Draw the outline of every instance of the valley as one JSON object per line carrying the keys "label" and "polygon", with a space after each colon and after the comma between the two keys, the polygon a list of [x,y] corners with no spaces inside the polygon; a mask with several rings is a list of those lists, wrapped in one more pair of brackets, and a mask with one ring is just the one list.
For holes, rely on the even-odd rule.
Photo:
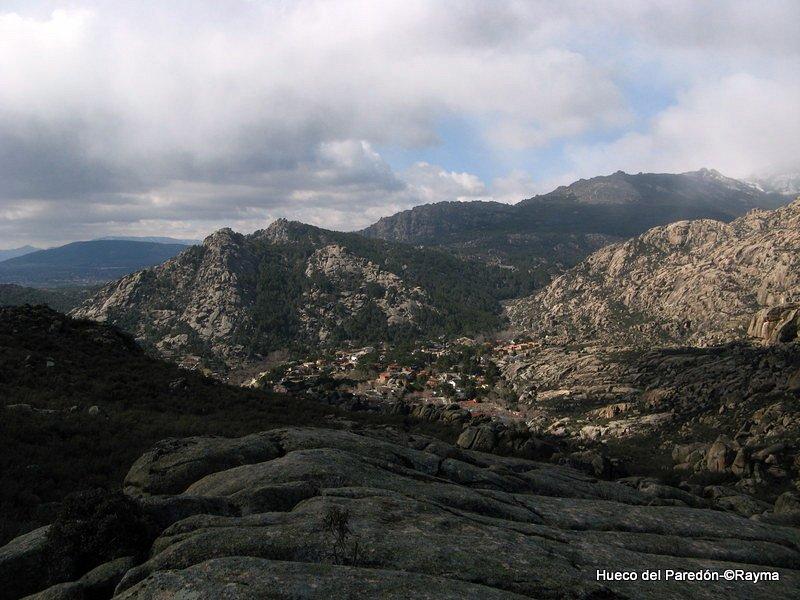
{"label": "valley", "polygon": [[[93,288],[34,289],[11,285],[0,288],[0,345],[4,479],[0,574],[31,572],[28,587],[7,588],[3,597],[152,597],[181,588],[212,596],[237,572],[265,595],[313,580],[324,590],[349,578],[391,598],[401,571],[412,588],[449,589],[456,597],[558,597],[565,585],[578,598],[640,597],[646,587],[599,583],[585,574],[597,564],[661,564],[665,569],[687,561],[700,570],[721,563],[776,570],[782,578],[769,597],[792,597],[800,556],[800,351],[797,268],[800,245],[800,200],[774,208],[754,208],[777,199],[708,171],[676,176],[619,174],[581,182],[514,206],[481,203],[421,207],[439,223],[431,230],[411,219],[412,234],[402,241],[378,239],[390,218],[365,235],[339,232],[281,219],[249,235],[223,229],[163,262]],[[533,252],[529,237],[517,255],[548,265],[540,278],[494,241],[516,239],[520,227],[535,238],[572,245],[569,258],[548,241]],[[742,597],[743,587],[669,587],[674,597]],[[475,539],[503,554],[505,563],[476,562],[462,552]],[[503,230],[499,238],[463,226],[455,213]],[[444,528],[448,535],[419,539],[419,528]],[[535,211],[538,225],[508,215],[518,210]],[[639,214],[648,203],[654,206],[642,220],[626,221],[622,214]],[[525,575],[531,559],[544,576]],[[675,215],[702,218],[670,222]]]}
{"label": "valley", "polygon": [[546,2],[542,0],[200,0],[186,1],[16,0],[0,3],[0,600],[800,600],[800,41],[800,1],[786,0]]}

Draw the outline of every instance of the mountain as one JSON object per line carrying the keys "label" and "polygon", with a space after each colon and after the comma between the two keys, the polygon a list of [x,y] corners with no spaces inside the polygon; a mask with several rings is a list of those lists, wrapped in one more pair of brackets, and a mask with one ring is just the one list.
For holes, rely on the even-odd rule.
{"label": "mountain", "polygon": [[174,256],[186,248],[186,245],[116,240],[73,242],[60,247],[37,251],[0,262],[0,282],[42,287],[53,287],[79,285],[90,285],[110,281],[137,270],[160,263]]}
{"label": "mountain", "polygon": [[421,206],[384,218],[361,232],[368,237],[444,248],[457,254],[516,269],[524,275],[520,296],[544,284],[554,275],[575,264],[604,245],[640,234],[652,227],[684,219],[710,218],[727,222],[755,207],[774,208],[789,201],[786,196],[762,191],[755,186],[726,177],[713,170],[703,170],[680,174],[627,174],[621,171],[611,175],[578,181],[545,194],[510,205],[491,202],[447,202]]}
{"label": "mountain", "polygon": [[697,171],[678,174],[660,174],[650,173],[628,174],[622,171],[606,176],[600,176],[589,179],[582,179],[567,186],[562,186],[549,193],[521,201],[520,205],[525,206],[553,200],[573,200],[582,205],[633,205],[670,208],[680,215],[684,211],[714,211],[732,218],[757,207],[776,208],[787,201],[779,194],[766,193],[752,184],[727,177],[712,169],[701,169]]}
{"label": "mountain", "polygon": [[0,250],[0,262],[4,261],[8,259],[13,258],[31,253],[41,249],[28,245],[25,246],[11,249]]}
{"label": "mountain", "polygon": [[751,182],[760,189],[770,192],[794,196],[800,194],[800,173],[793,172],[781,173],[768,175],[754,178]]}
{"label": "mountain", "polygon": [[594,339],[623,344],[686,344],[706,346],[752,336],[769,341],[787,341],[797,335],[797,304],[800,300],[800,199],[787,206],[773,211],[754,211],[729,223],[710,220],[683,221],[652,229],[637,238],[601,249],[534,296],[516,301],[508,308],[513,325],[537,337],[547,336],[559,339]]}
{"label": "mountain", "polygon": [[91,292],[85,288],[63,288],[52,290],[25,287],[14,284],[0,284],[0,306],[46,305],[56,310],[64,312],[71,310],[84,301]]}
{"label": "mountain", "polygon": [[368,239],[356,234],[329,231],[279,219],[268,228],[246,236],[224,228],[205,239],[201,246],[191,247],[160,266],[130,275],[105,287],[75,311],[74,316],[110,322],[132,332],[144,343],[158,349],[163,355],[198,364],[200,360],[216,369],[239,364],[244,359],[282,348],[312,348],[322,344],[384,340],[399,342],[425,336],[472,333],[500,325],[498,298],[504,294],[506,273],[502,270],[460,260],[444,252]]}
{"label": "mountain", "polygon": [[196,245],[201,243],[201,240],[193,239],[181,239],[169,237],[149,236],[107,236],[97,239],[100,240],[134,241],[158,243],[163,244]]}

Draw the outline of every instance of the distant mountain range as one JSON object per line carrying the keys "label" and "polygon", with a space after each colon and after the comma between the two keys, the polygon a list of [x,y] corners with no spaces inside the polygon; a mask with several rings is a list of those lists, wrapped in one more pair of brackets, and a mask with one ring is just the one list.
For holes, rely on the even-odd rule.
{"label": "distant mountain range", "polygon": [[130,275],[108,285],[73,312],[74,316],[113,323],[135,334],[144,343],[187,365],[203,364],[219,370],[273,350],[293,347],[306,349],[345,342],[408,341],[421,337],[484,331],[500,325],[500,298],[509,293],[505,281],[508,272],[475,262],[466,262],[445,252],[366,238],[357,234],[329,231],[301,223],[278,220],[268,228],[246,236],[224,228],[162,265]]}
{"label": "distant mountain range", "polygon": [[[128,241],[149,242],[163,244],[194,245],[202,243],[202,240],[188,239],[181,239],[168,237],[148,236],[141,237],[131,236],[106,236],[91,241]],[[43,249],[30,245],[10,249],[0,250],[0,262],[35,252]]]}
{"label": "distant mountain range", "polygon": [[83,285],[92,285],[113,280],[140,269],[162,263],[187,248],[185,244],[169,244],[135,241],[113,240],[97,240],[71,243],[60,247],[43,250],[38,250],[0,262],[0,283],[12,283],[37,287],[53,287]]}
{"label": "distant mountain range", "polygon": [[548,193],[524,200],[513,206],[494,202],[445,202],[420,206],[383,218],[360,233],[368,237],[443,248],[460,255],[514,268],[527,276],[528,288],[519,290],[524,293],[543,285],[553,276],[574,265],[602,246],[640,234],[652,227],[681,220],[709,218],[727,222],[754,208],[774,208],[790,201],[790,196],[764,190],[755,185],[729,178],[713,170],[703,169],[680,174],[628,174],[620,171],[610,175],[581,180]]}
{"label": "distant mountain range", "polygon": [[8,259],[13,258],[34,252],[41,249],[28,245],[21,247],[3,250],[0,250],[0,262],[4,261]]}
{"label": "distant mountain range", "polygon": [[202,243],[202,240],[192,239],[184,239],[159,236],[106,236],[96,239],[101,240],[124,241],[131,241],[148,242],[164,244],[197,245]]}

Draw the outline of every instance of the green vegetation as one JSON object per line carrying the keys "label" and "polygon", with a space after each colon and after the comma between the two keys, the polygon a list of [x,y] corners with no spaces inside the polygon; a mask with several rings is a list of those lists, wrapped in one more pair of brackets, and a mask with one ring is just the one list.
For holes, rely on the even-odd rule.
{"label": "green vegetation", "polygon": [[[508,271],[462,260],[435,249],[423,249],[366,238],[353,234],[333,232],[299,224],[292,224],[294,236],[292,241],[277,244],[264,240],[255,242],[254,252],[259,258],[259,273],[254,285],[256,292],[253,329],[239,334],[237,341],[261,355],[279,348],[304,346],[309,341],[303,340],[299,311],[308,300],[306,293],[314,290],[328,296],[322,298],[341,319],[329,340],[334,343],[349,341],[356,343],[383,341],[404,345],[423,337],[429,338],[441,335],[469,335],[498,328],[501,323],[499,298],[504,297]],[[388,292],[380,284],[348,279],[345,272],[335,284],[323,275],[306,276],[307,259],[320,247],[327,244],[340,244],[350,252],[400,276],[407,285],[424,289],[433,308],[421,309],[414,315],[415,325],[388,325],[384,313],[375,302]],[[337,301],[341,290],[361,290],[370,300],[356,314],[348,315]]]}
{"label": "green vegetation", "polygon": [[67,287],[54,290],[25,287],[14,284],[0,284],[0,306],[45,305],[62,312],[66,312],[79,305],[95,289],[90,287]]}

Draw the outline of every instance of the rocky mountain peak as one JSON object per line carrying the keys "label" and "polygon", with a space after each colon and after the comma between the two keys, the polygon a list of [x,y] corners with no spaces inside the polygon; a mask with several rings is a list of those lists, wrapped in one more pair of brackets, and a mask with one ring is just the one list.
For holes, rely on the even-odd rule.
{"label": "rocky mountain peak", "polygon": [[235,232],[229,228],[222,228],[212,233],[203,240],[202,249],[216,253],[228,252],[242,244],[245,236]]}
{"label": "rocky mountain peak", "polygon": [[[225,229],[213,233],[202,244],[151,270],[135,273],[107,286],[71,313],[75,316],[124,325],[142,343],[185,366],[205,365],[221,374],[269,352],[290,346],[340,340],[382,341],[401,328],[404,336],[422,336],[419,324],[435,318],[456,327],[477,315],[491,323],[498,323],[500,308],[486,284],[488,274],[482,266],[468,264],[441,253],[369,240],[355,234],[338,233],[282,219],[256,234],[244,235]],[[426,336],[437,330],[435,325],[425,329]]]}
{"label": "rocky mountain peak", "polygon": [[204,245],[218,239],[222,239],[229,238],[233,237],[235,234],[231,228],[226,227],[215,231],[209,235],[204,238],[203,243]]}
{"label": "rocky mountain peak", "polygon": [[255,238],[264,240],[274,244],[281,244],[296,241],[306,232],[313,227],[297,221],[292,221],[285,218],[279,218],[271,223],[266,229],[260,230],[252,234]]}
{"label": "rocky mountain peak", "polygon": [[729,177],[721,173],[717,170],[704,167],[696,171],[684,173],[683,175],[693,178],[708,185],[722,186],[724,188],[737,191],[749,195],[756,196],[764,192],[754,184]]}
{"label": "rocky mountain peak", "polygon": [[729,179],[723,175],[715,169],[703,167],[698,170],[694,172],[687,172],[690,174],[695,174],[702,177],[707,177],[713,179]]}

